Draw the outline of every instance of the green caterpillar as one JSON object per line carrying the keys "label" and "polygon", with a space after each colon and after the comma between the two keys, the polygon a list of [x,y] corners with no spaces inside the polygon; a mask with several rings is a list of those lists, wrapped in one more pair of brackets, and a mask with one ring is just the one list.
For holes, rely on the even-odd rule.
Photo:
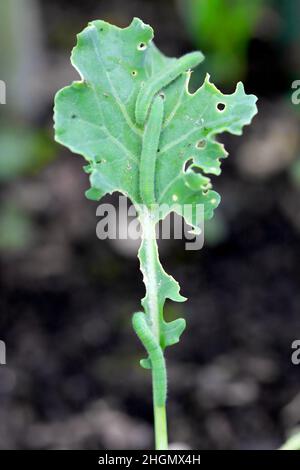
{"label": "green caterpillar", "polygon": [[165,87],[168,85],[184,72],[199,65],[204,59],[204,56],[200,51],[187,54],[174,62],[173,66],[157,75],[154,79],[149,80],[140,91],[137,98],[135,112],[136,121],[138,125],[143,126],[147,119],[154,96]]}
{"label": "green caterpillar", "polygon": [[162,349],[158,342],[155,338],[146,320],[145,314],[142,312],[138,312],[133,315],[132,322],[134,330],[148,353],[151,364],[153,379],[153,389],[154,403],[160,407],[165,405],[167,397],[167,378],[165,361]]}
{"label": "green caterpillar", "polygon": [[[164,105],[163,96],[158,94],[161,90],[172,82],[181,74],[187,70],[196,66],[203,61],[204,57],[201,52],[194,52],[186,55],[175,62],[173,66],[168,71],[164,71],[155,78],[148,81],[140,91],[137,98],[135,114],[137,123],[142,126],[144,125],[144,130],[142,148],[140,166],[140,178],[139,185],[142,202],[149,207],[156,203],[155,192],[155,181],[156,159],[162,127],[164,114]],[[154,336],[143,312],[134,313],[133,320],[133,328],[144,346],[149,356],[149,358],[140,362],[143,367],[152,369],[153,381],[153,389],[154,401],[157,406],[164,406],[167,398],[167,381],[166,368],[164,356],[161,346]]]}
{"label": "green caterpillar", "polygon": [[146,123],[143,138],[143,142],[140,165],[140,193],[144,204],[150,206],[156,202],[155,193],[155,174],[156,158],[163,121],[164,111],[164,107],[163,98],[158,94],[154,99],[147,122]]}
{"label": "green caterpillar", "polygon": [[164,112],[163,97],[157,94],[166,86],[176,79],[177,77],[188,69],[194,67],[203,61],[204,57],[201,52],[193,52],[184,56],[176,61],[173,66],[168,71],[164,71],[155,78],[146,83],[145,87],[141,88],[137,98],[136,107],[136,120],[138,124],[145,125],[140,166],[140,192],[142,200],[145,205],[150,206],[156,202],[155,193],[155,174],[156,158],[163,121]]}

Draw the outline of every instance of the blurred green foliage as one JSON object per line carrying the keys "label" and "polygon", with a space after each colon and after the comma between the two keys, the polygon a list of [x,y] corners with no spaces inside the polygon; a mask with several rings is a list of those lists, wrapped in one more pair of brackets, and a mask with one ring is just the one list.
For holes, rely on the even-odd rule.
{"label": "blurred green foliage", "polygon": [[55,157],[55,145],[47,135],[41,130],[28,129],[16,127],[2,128],[0,134],[0,182],[5,182],[25,174],[29,174],[38,171],[50,162]]}
{"label": "blurred green foliage", "polygon": [[[3,127],[0,132],[0,183],[5,184],[13,181],[21,176],[34,174],[40,170],[56,157],[55,145],[51,139],[44,130],[31,128],[17,127]],[[18,200],[12,201],[10,200],[3,203],[0,209],[0,251],[3,252],[15,253],[25,249],[33,242],[35,232],[34,224],[30,215],[19,203]]]}
{"label": "blurred green foliage", "polygon": [[214,78],[226,83],[243,78],[246,69],[247,59],[246,57],[248,45],[262,10],[263,0],[253,0],[249,1],[241,0],[180,0],[179,4],[186,26],[188,32],[196,47],[203,51],[206,54],[208,63],[206,68],[210,70]]}
{"label": "blurred green foliage", "polygon": [[289,169],[289,174],[292,181],[294,185],[298,188],[300,188],[300,157],[293,162]]}
{"label": "blurred green foliage", "polygon": [[14,252],[25,249],[32,243],[34,235],[33,223],[27,213],[12,203],[7,203],[1,207],[0,212],[0,250],[4,252]]}
{"label": "blurred green foliage", "polygon": [[300,16],[300,4],[299,0],[273,0],[276,8],[283,20],[281,26],[281,39],[286,43],[290,43],[299,40],[300,34],[299,22]]}
{"label": "blurred green foliage", "polygon": [[[23,185],[23,180],[15,181],[20,177],[34,175],[42,169],[56,157],[57,151],[53,139],[41,119],[44,114],[44,105],[47,100],[42,101],[44,91],[37,86],[39,74],[43,72],[45,63],[45,51],[43,44],[42,28],[39,1],[31,0],[22,3],[17,0],[2,0],[0,10],[0,49],[1,77],[7,85],[7,105],[1,106],[0,125],[0,182],[3,187],[3,199],[0,209],[0,253],[15,253],[26,249],[35,239],[36,229],[34,221],[28,209],[22,206],[22,200],[18,195],[18,189]],[[13,181],[14,189],[10,193],[10,185]]]}

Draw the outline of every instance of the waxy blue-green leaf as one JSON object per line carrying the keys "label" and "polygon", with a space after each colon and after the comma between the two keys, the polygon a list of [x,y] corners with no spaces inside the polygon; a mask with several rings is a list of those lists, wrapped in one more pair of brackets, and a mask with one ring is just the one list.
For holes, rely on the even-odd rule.
{"label": "waxy blue-green leaf", "polygon": [[[140,90],[176,66],[180,59],[167,58],[154,46],[152,28],[135,18],[129,27],[122,29],[102,21],[93,21],[78,37],[78,42],[72,53],[72,63],[83,79],[63,89],[57,94],[55,102],[55,132],[56,140],[70,148],[73,152],[83,155],[89,166],[91,190],[87,193],[89,197],[99,200],[104,194],[119,191],[126,195],[136,204],[142,202],[139,187],[140,160],[144,127],[136,122],[136,104]],[[159,204],[203,204],[206,218],[211,218],[220,200],[219,194],[211,190],[209,174],[218,175],[220,171],[220,159],[226,157],[226,152],[221,144],[216,141],[215,136],[226,131],[235,134],[241,134],[244,125],[249,124],[256,111],[256,96],[246,95],[241,83],[232,95],[224,95],[207,79],[201,88],[193,94],[188,91],[190,72],[186,71],[160,91],[164,94],[164,117],[155,170],[155,196]],[[193,225],[195,220],[186,220]],[[217,108],[226,105],[224,110]]]}

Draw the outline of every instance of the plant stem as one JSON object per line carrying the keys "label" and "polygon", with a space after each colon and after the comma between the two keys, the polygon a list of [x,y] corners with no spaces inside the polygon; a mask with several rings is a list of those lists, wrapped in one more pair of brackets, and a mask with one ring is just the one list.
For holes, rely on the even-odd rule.
{"label": "plant stem", "polygon": [[155,444],[156,450],[168,450],[168,444],[167,425],[166,406],[160,407],[155,405],[155,402],[154,404],[154,415],[155,437]]}
{"label": "plant stem", "polygon": [[[160,325],[160,314],[161,316],[159,301],[159,286],[157,276],[158,250],[155,228],[155,222],[152,216],[151,211],[144,207],[140,215],[140,219],[143,231],[143,238],[140,253],[141,264],[143,267],[144,281],[146,288],[145,306],[148,314],[152,333],[158,345],[161,347],[160,336],[161,338]],[[163,349],[161,349],[161,358],[162,364],[152,364],[152,381],[153,397],[154,419],[155,438],[156,450],[168,450],[166,406],[164,399],[164,403],[157,403],[157,390],[162,386],[166,388],[166,375],[163,384],[159,382],[155,367],[161,367],[165,368],[165,361],[163,355]]]}
{"label": "plant stem", "polygon": [[298,433],[290,437],[285,444],[282,445],[279,450],[300,450],[300,434],[298,431]]}

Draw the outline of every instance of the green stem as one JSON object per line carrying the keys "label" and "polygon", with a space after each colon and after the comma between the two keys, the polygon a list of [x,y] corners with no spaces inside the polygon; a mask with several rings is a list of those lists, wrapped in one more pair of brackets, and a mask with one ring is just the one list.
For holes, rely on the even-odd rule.
{"label": "green stem", "polygon": [[168,442],[167,425],[166,406],[160,407],[155,405],[155,402],[154,404],[154,415],[155,437],[155,444],[156,450],[168,450]]}
{"label": "green stem", "polygon": [[300,450],[300,433],[297,433],[289,438],[286,443],[281,446],[279,450]]}

